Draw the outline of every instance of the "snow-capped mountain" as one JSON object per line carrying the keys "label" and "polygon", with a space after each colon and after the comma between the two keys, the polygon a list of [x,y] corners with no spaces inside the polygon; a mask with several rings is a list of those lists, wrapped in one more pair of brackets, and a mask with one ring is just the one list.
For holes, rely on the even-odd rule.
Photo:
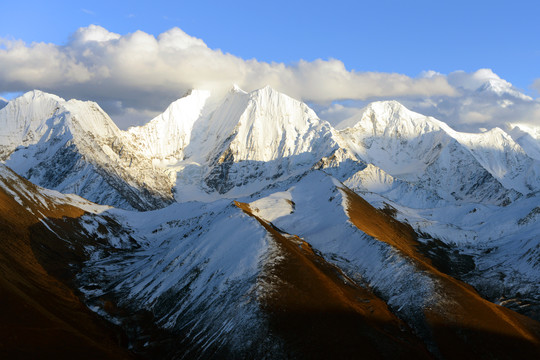
{"label": "snow-capped mountain", "polygon": [[205,91],[193,91],[174,103],[162,114],[143,126],[120,131],[96,104],[64,100],[54,96],[38,92],[29,93],[13,101],[0,112],[0,120],[4,125],[0,139],[3,160],[11,167],[36,183],[66,192],[73,192],[92,200],[117,206],[140,209],[161,207],[170,202],[174,191],[178,201],[208,198],[215,199],[227,193],[229,197],[252,194],[275,182],[301,174],[317,164],[354,188],[371,190],[391,187],[370,182],[357,182],[371,176],[365,173],[368,164],[388,175],[394,190],[398,184],[407,193],[409,189],[420,189],[423,198],[432,200],[433,207],[440,201],[470,201],[503,204],[539,190],[539,161],[527,153],[513,138],[498,128],[482,134],[469,134],[456,132],[440,121],[410,111],[397,102],[372,103],[360,114],[343,122],[335,130],[304,104],[268,87],[250,93],[234,87],[222,101],[210,100],[211,95]]}
{"label": "snow-capped mountain", "polygon": [[143,127],[131,128],[128,132],[150,157],[157,160],[155,166],[162,166],[177,174],[175,190],[179,201],[191,200],[194,194],[186,194],[185,188],[194,188],[202,194],[195,198],[200,199],[207,193],[224,194],[232,190],[230,196],[248,195],[274,182],[306,171],[337,147],[333,130],[327,122],[321,121],[307,105],[267,87],[248,94],[235,86],[221,102],[210,101],[208,92],[194,91],[171,105],[165,112]]}
{"label": "snow-capped mountain", "polygon": [[487,93],[495,95],[499,97],[503,97],[517,99],[527,101],[533,100],[531,97],[524,94],[518,90],[513,87],[511,83],[494,75],[497,77],[486,80],[475,92],[482,93]]}
{"label": "snow-capped mountain", "polygon": [[[330,153],[337,145],[333,138],[333,133],[329,124],[320,120],[314,112],[304,104],[267,87],[247,94],[237,90],[227,98],[223,104],[226,110],[221,107],[209,118],[208,129],[218,129],[216,133],[211,133],[206,143],[215,139],[217,146],[209,146],[213,149],[208,155],[210,171],[205,179],[207,185],[221,193],[225,193],[232,189],[241,189],[253,184],[253,180],[269,184],[295,174],[300,174],[309,169],[325,155]],[[256,189],[250,188],[251,193]]]}
{"label": "snow-capped mountain", "polygon": [[149,158],[141,156],[135,144],[131,144],[103,110],[95,103],[72,100],[66,101],[56,96],[37,91],[33,91],[9,102],[7,106],[0,110],[0,158],[11,168],[28,179],[39,185],[67,193],[75,193],[95,202],[126,208],[142,210],[164,206],[172,201],[171,181],[166,173],[155,168]]}
{"label": "snow-capped mountain", "polygon": [[[18,225],[28,233],[41,255],[37,260],[46,271],[71,285],[89,308],[124,331],[134,353],[151,358],[349,358],[362,354],[369,358],[394,358],[397,353],[416,358],[457,358],[473,352],[481,357],[510,357],[518,352],[533,357],[540,352],[539,239],[540,160],[535,156],[538,132],[515,127],[509,133],[497,128],[478,134],[460,133],[434,118],[415,113],[394,101],[376,102],[334,128],[303,103],[267,87],[247,93],[235,87],[221,100],[206,91],[192,90],[144,126],[120,131],[96,103],[67,100],[35,90],[9,102],[0,112],[0,204],[6,210],[1,225],[16,221],[6,216],[15,208],[29,221]],[[33,185],[15,173],[46,188],[80,195],[101,205]],[[5,252],[6,261],[18,261],[18,252]]]}
{"label": "snow-capped mountain", "polygon": [[[381,169],[392,177],[419,186],[448,201],[469,201],[501,204],[510,202],[520,196],[536,192],[540,189],[539,162],[527,155],[519,145],[510,136],[500,129],[496,129],[480,134],[457,133],[439,120],[410,111],[396,101],[371,103],[362,113],[339,124],[340,134],[345,140],[345,146],[351,149],[360,159]],[[349,179],[349,184],[354,187],[366,186],[370,183],[354,185]]]}

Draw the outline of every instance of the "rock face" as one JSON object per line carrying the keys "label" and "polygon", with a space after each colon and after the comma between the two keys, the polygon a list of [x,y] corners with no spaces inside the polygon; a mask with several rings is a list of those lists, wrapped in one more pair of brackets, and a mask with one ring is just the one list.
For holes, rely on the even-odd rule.
{"label": "rock face", "polygon": [[[355,358],[394,358],[399,355],[422,358],[458,358],[473,353],[481,357],[509,358],[518,352],[534,359],[540,352],[540,285],[539,238],[540,162],[535,156],[535,131],[493,129],[480,134],[459,133],[433,118],[414,113],[395,101],[373,103],[335,128],[320,118],[306,105],[268,87],[248,93],[235,87],[221,100],[207,92],[194,89],[144,126],[120,131],[96,103],[64,100],[35,90],[7,103],[0,111],[0,191],[6,215],[14,208],[30,220],[26,223],[4,216],[0,230],[8,233],[13,225],[26,234],[36,261],[53,280],[64,281],[92,311],[120,327],[136,355],[151,358]],[[16,252],[5,251],[3,263],[23,263]],[[102,205],[95,205],[75,195],[65,195],[46,188],[77,194]],[[19,275],[26,280],[36,275],[26,270]]]}

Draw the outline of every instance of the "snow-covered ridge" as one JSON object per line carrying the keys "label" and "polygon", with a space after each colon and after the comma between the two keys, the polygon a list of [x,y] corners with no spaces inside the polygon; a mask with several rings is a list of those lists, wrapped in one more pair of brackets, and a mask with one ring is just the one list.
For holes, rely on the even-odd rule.
{"label": "snow-covered ridge", "polygon": [[[348,147],[360,158],[379,167],[392,176],[408,182],[422,181],[425,185],[436,178],[440,180],[434,187],[449,189],[448,194],[438,193],[444,198],[449,198],[450,192],[454,198],[473,199],[467,187],[473,180],[475,192],[481,191],[485,194],[475,198],[481,201],[484,195],[490,197],[495,194],[496,202],[506,197],[504,190],[515,191],[525,195],[540,190],[539,162],[528,155],[518,143],[502,130],[497,128],[478,134],[458,133],[442,121],[410,111],[396,101],[386,101],[371,103],[359,114],[342,122],[337,126]],[[473,175],[488,172],[476,180]],[[484,191],[480,188],[475,184],[488,186]],[[508,194],[510,200],[515,195]]]}
{"label": "snow-covered ridge", "polygon": [[[300,175],[315,166],[325,169],[354,188],[413,199],[418,189],[422,192],[422,205],[438,206],[441,201],[468,201],[501,204],[540,190],[540,166],[532,146],[521,145],[529,142],[515,140],[499,128],[479,134],[460,133],[434,118],[412,112],[396,101],[375,102],[369,105],[359,114],[342,122],[335,129],[305,104],[269,87],[247,93],[235,86],[220,102],[207,91],[195,90],[171,104],[166,111],[143,126],[121,131],[96,103],[64,99],[37,91],[30,92],[10,102],[0,113],[0,155],[19,173],[42,185],[88,197],[94,201],[101,202],[116,192],[112,205],[143,209],[165,206],[176,192],[176,201],[219,197],[226,193],[228,197],[248,196],[277,181]],[[80,174],[83,167],[82,160],[94,167],[110,188],[105,197],[94,194],[104,181],[75,179],[75,171],[66,178],[44,181],[46,170],[32,170],[36,165],[61,153],[64,160],[75,150],[83,159],[70,162],[70,167]],[[375,178],[365,173],[359,174],[368,164],[372,164],[371,173],[386,174]],[[140,207],[137,203],[141,197],[145,199]]]}
{"label": "snow-covered ridge", "polygon": [[[23,95],[9,102],[0,113],[0,144],[5,147],[16,147],[20,145],[27,146],[40,141],[45,134],[49,135],[45,141],[50,139],[50,132],[57,128],[62,127],[64,132],[69,131],[75,136],[84,136],[88,133],[103,139],[120,136],[120,131],[111,119],[96,103],[73,100],[66,101],[58,96],[35,90]],[[66,116],[71,113],[74,116]],[[78,117],[83,121],[77,121]]]}

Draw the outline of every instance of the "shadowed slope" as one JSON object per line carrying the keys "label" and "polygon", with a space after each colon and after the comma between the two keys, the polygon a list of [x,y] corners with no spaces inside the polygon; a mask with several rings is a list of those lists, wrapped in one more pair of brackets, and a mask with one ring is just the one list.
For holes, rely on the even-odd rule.
{"label": "shadowed slope", "polygon": [[406,325],[391,313],[385,303],[369,291],[359,286],[345,276],[339,268],[326,262],[322,257],[314,252],[310,245],[296,236],[282,233],[269,223],[254,215],[249,205],[245,203],[235,202],[245,213],[253,217],[271,234],[279,253],[280,261],[264,271],[261,281],[270,284],[272,290],[261,298],[262,308],[268,313],[271,327],[282,337],[292,356],[302,358],[394,358],[398,353],[403,357],[430,358],[423,345],[411,332]]}
{"label": "shadowed slope", "polygon": [[[40,195],[37,187],[17,176],[3,166],[0,171],[0,316],[0,358],[62,358],[95,359],[126,359],[131,357],[127,351],[119,346],[112,328],[87,309],[67,286],[48,273],[41,264],[33,249],[32,236],[40,233],[44,242],[36,245],[48,247],[55,243],[62,244],[43,222],[45,218],[58,219],[65,217],[80,217],[85,212],[74,206],[56,203],[50,198]],[[49,250],[59,253],[72,251],[66,242],[63,246]],[[37,198],[46,201],[40,203]]]}
{"label": "shadowed slope", "polygon": [[534,358],[540,356],[540,323],[485,300],[470,286],[436,269],[428,258],[418,251],[416,235],[410,226],[400,223],[388,215],[374,208],[354,192],[344,187],[340,187],[347,199],[347,212],[353,224],[368,235],[391,245],[413,261],[418,268],[437,281],[438,291],[445,298],[432,307],[424,309],[427,324],[431,331],[432,340],[435,344],[438,352],[445,358],[454,358],[474,354],[483,358],[513,358],[517,353],[522,357]]}

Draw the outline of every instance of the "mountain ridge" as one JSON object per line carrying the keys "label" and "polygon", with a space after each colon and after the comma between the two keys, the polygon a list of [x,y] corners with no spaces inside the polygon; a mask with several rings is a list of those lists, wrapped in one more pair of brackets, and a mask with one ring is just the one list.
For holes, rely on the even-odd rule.
{"label": "mountain ridge", "polygon": [[[33,242],[55,246],[35,249],[41,263],[52,276],[75,275],[69,282],[89,309],[124,329],[135,352],[148,357],[192,358],[221,357],[326,357],[335,354],[393,358],[398,348],[419,356],[444,358],[474,353],[480,356],[540,352],[540,263],[537,259],[540,234],[538,226],[538,162],[509,134],[499,128],[480,134],[459,133],[437,120],[408,110],[398,102],[377,102],[341,127],[334,128],[303,103],[267,87],[249,93],[235,87],[220,101],[207,92],[193,90],[147,124],[121,132],[97,104],[63,99],[40,92],[27,93],[0,110],[1,142],[5,156],[0,171],[0,183],[18,183],[33,190],[6,190],[5,196],[40,218],[41,204],[70,203],[79,209],[76,215],[43,220]],[[75,195],[65,195],[28,184],[6,166],[34,182],[64,192],[76,193],[102,204],[96,206]],[[84,258],[65,266],[74,256]]]}
{"label": "mountain ridge", "polygon": [[[412,112],[396,101],[376,102],[368,105],[364,111],[333,128],[304,104],[267,87],[248,93],[234,87],[221,103],[207,100],[212,96],[209,92],[195,90],[175,102],[163,113],[145,125],[120,131],[96,104],[88,103],[66,102],[52,95],[52,102],[42,112],[40,124],[33,126],[41,132],[59,126],[59,116],[44,114],[61,104],[69,114],[81,113],[80,130],[72,131],[75,144],[83,143],[81,134],[91,134],[96,137],[97,149],[85,154],[106,176],[105,183],[125,182],[135,185],[132,191],[121,191],[112,205],[128,204],[133,208],[135,200],[126,200],[122,192],[138,193],[137,197],[147,204],[135,208],[144,209],[164,206],[171,202],[173,192],[177,200],[182,201],[182,185],[197,184],[201,197],[216,191],[221,195],[234,188],[240,189],[245,177],[256,176],[270,180],[278,174],[284,175],[296,168],[313,166],[340,148],[347,154],[348,162],[358,164],[357,168],[372,164],[400,181],[416,186],[420,182],[438,196],[448,200],[505,203],[540,190],[540,164],[509,135],[499,128],[480,134],[459,133],[436,119]],[[4,161],[17,144],[31,146],[34,137],[46,142],[42,133],[29,131],[23,136],[21,130],[6,127],[3,137]],[[72,184],[58,189],[77,192],[97,201],[103,200],[83,192]],[[186,183],[182,173],[186,167],[199,178]],[[6,162],[32,179],[26,168],[17,168],[23,160]],[[68,130],[77,125],[77,115],[68,116]],[[440,183],[447,178],[464,179],[461,183]],[[24,123],[25,115],[11,113],[11,117],[20,118]],[[115,162],[117,169],[107,169],[105,164]],[[9,118],[8,110],[2,109],[4,122]],[[261,163],[274,164],[268,169],[261,168]],[[55,119],[49,128],[43,120]],[[134,172],[146,174],[142,180]],[[486,190],[473,190],[469,184]],[[130,171],[135,159],[136,171]],[[475,170],[464,172],[467,167]],[[32,181],[41,182],[35,176]],[[12,103],[22,102],[16,99]]]}

